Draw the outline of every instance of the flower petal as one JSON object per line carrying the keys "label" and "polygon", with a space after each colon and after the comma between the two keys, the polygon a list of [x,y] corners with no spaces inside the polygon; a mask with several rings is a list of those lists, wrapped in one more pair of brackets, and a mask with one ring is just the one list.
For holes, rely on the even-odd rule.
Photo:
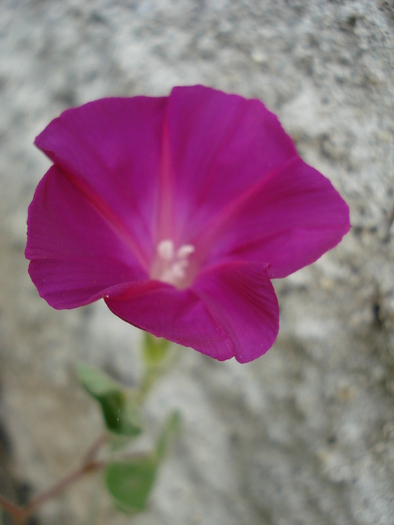
{"label": "flower petal", "polygon": [[237,95],[231,95],[203,86],[173,88],[169,99],[168,106],[167,121],[170,162],[172,167],[172,182],[175,194],[174,205],[178,214],[175,223],[183,226],[187,224],[186,236],[192,236],[194,231],[202,228],[205,221],[213,216],[225,205],[297,154],[293,143],[281,126],[276,116],[266,109],[262,102],[255,100],[247,100]]}
{"label": "flower petal", "polygon": [[194,291],[204,302],[215,319],[231,340],[233,356],[241,363],[249,362],[263,355],[274,344],[279,328],[279,309],[276,295],[267,273],[267,265],[239,262],[234,262],[227,264],[223,264],[202,273],[198,278],[193,287]]}
{"label": "flower petal", "polygon": [[139,279],[146,279],[146,274],[136,259],[128,242],[129,238],[128,232],[117,230],[102,216],[83,193],[71,183],[69,179],[58,166],[52,166],[37,187],[34,198],[29,208],[28,221],[28,239],[25,256],[32,261],[29,266],[29,273],[41,296],[45,298],[51,306],[59,309],[77,307],[91,302],[103,296],[105,290]]}
{"label": "flower petal", "polygon": [[142,283],[135,283],[130,285],[127,291],[122,294],[106,297],[105,301],[112,312],[127,322],[155,335],[185,346],[191,347],[203,353],[220,360],[224,360],[233,356],[232,346],[226,334],[212,317],[206,306],[194,292],[190,289],[181,290],[160,281],[149,280]]}
{"label": "flower petal", "polygon": [[211,264],[226,258],[230,260],[258,261],[269,264],[268,274],[270,278],[282,278],[315,261],[323,254],[338,244],[350,227],[349,218],[349,208],[329,180],[297,157],[291,161],[233,202],[207,229],[205,234],[198,239],[205,251],[212,247],[209,260]]}
{"label": "flower petal", "polygon": [[131,231],[136,242],[134,250],[146,267],[152,252],[152,233],[157,187],[158,174],[160,169],[163,117],[168,98],[135,97],[102,99],[63,112],[60,117],[52,121],[36,139],[35,144],[46,153],[51,160],[60,167],[81,191],[89,194],[90,199],[95,198],[95,204],[122,223]]}
{"label": "flower petal", "polygon": [[232,263],[219,266],[202,273],[190,289],[180,290],[159,281],[150,281],[132,284],[126,293],[104,299],[111,310],[126,321],[155,335],[195,349],[216,359],[223,360],[235,357],[240,362],[248,362],[262,355],[272,346],[278,333],[279,321],[279,310],[274,290],[268,278],[266,266],[246,263]]}

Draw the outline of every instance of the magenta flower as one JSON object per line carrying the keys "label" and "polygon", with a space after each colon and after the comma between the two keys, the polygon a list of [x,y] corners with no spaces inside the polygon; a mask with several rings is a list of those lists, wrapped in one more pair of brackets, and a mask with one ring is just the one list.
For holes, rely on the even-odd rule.
{"label": "magenta flower", "polygon": [[189,346],[220,361],[234,357],[240,362],[248,362],[262,355],[272,346],[278,333],[279,313],[277,299],[270,279],[284,277],[313,262],[338,243],[349,228],[349,209],[327,178],[301,160],[290,137],[285,133],[276,117],[259,100],[249,100],[201,86],[174,88],[169,97],[156,98],[144,97],[102,99],[65,111],[38,136],[35,143],[54,163],[39,184],[29,209],[26,257],[30,260],[29,273],[41,296],[55,309],[75,308],[103,298],[111,311],[126,321],[157,336]]}

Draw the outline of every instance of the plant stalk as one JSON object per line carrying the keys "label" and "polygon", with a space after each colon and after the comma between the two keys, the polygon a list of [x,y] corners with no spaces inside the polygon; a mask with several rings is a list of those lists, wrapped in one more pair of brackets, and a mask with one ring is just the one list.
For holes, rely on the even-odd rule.
{"label": "plant stalk", "polygon": [[107,434],[103,433],[91,446],[83,459],[80,466],[75,469],[48,489],[40,494],[24,507],[19,507],[0,495],[0,507],[12,517],[15,525],[25,525],[27,520],[36,510],[39,507],[47,501],[55,497],[65,490],[70,485],[77,481],[85,475],[103,468],[107,463],[104,461],[96,461],[95,458],[101,448],[107,440]]}

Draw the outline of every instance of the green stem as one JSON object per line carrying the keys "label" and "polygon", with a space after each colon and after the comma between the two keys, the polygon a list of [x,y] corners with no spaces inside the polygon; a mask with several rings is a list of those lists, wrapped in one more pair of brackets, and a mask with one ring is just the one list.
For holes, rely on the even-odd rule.
{"label": "green stem", "polygon": [[[137,394],[137,404],[142,405],[153,386],[160,378],[163,375],[168,371],[179,356],[179,349],[173,345],[171,347],[167,348],[165,352],[156,359],[151,359],[145,360],[145,368],[141,382]],[[152,343],[151,339],[156,339],[148,333],[145,343],[146,347],[144,349],[146,353],[149,346],[152,347]]]}

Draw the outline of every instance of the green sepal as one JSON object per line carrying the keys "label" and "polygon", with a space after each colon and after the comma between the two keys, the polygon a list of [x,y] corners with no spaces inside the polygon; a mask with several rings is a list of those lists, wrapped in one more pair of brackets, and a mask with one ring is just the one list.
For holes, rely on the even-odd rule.
{"label": "green sepal", "polygon": [[142,429],[142,422],[134,399],[132,393],[127,392],[121,385],[104,373],[91,367],[80,364],[77,367],[77,373],[80,381],[86,392],[99,402],[101,407],[106,427],[112,432],[120,435],[132,437],[141,433]]}
{"label": "green sepal", "polygon": [[158,338],[154,336],[147,332],[145,332],[144,342],[143,347],[143,359],[147,367],[157,366],[161,364],[166,357],[168,353],[170,346],[170,342],[163,338]]}

